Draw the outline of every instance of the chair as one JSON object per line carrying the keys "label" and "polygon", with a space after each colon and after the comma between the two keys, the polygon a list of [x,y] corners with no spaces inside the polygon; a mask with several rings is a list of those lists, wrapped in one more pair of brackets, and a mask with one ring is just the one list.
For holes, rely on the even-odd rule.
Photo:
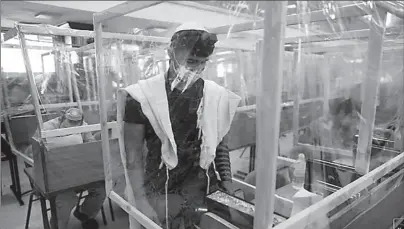
{"label": "chair", "polygon": [[[43,196],[40,191],[38,191],[35,187],[35,181],[33,173],[33,169],[32,166],[26,164],[26,169],[25,167],[24,172],[27,176],[30,182],[31,190],[32,188],[31,193],[29,199],[27,214],[26,219],[25,229],[29,229],[29,224],[31,213],[32,207],[32,203],[36,201],[41,201],[41,208],[44,226],[45,229],[50,229],[49,225],[47,212],[50,210],[46,205],[46,197]],[[80,191],[82,192],[79,192],[78,203],[77,201],[76,207],[80,206],[80,201],[86,197],[87,196],[83,196],[84,191]],[[107,222],[104,207],[102,207],[101,210],[102,217],[104,225],[107,225]],[[111,217],[112,221],[115,221],[111,200],[108,198],[109,202],[109,206],[111,214]],[[36,199],[33,198],[36,197]]]}

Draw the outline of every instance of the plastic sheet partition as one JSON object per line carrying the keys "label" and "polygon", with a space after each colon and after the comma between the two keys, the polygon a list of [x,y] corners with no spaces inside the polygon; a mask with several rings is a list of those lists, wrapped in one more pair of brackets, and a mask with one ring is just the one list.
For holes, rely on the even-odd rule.
{"label": "plastic sheet partition", "polygon": [[[19,152],[24,154],[32,136],[37,131],[39,135],[45,130],[41,129],[43,122],[62,116],[64,111],[71,107],[78,107],[84,113],[84,122],[91,125],[99,123],[99,118],[97,88],[97,78],[95,70],[95,61],[94,48],[89,45],[85,45],[89,37],[93,32],[89,31],[82,37],[78,35],[76,30],[62,29],[48,25],[30,25],[18,24],[15,29],[17,36],[9,36],[7,40],[2,43],[2,53],[14,62],[9,64],[4,57],[2,63],[2,76],[6,83],[1,85],[6,89],[4,98],[7,109],[5,109],[9,117],[11,133],[14,139],[15,147]],[[29,149],[26,156],[32,157],[32,153]],[[87,31],[78,31],[82,33]]]}
{"label": "plastic sheet partition", "polygon": [[[33,25],[20,25],[23,34],[28,34],[24,36],[26,43],[25,49],[27,50],[34,78],[40,105],[45,109],[55,109],[65,106],[74,106],[79,101],[92,103],[97,100],[97,92],[93,90],[96,86],[94,53],[91,49],[78,48],[78,45],[84,45],[88,37],[75,37],[73,45],[70,37],[66,37],[57,33],[63,31],[63,29],[51,26],[45,25],[31,26]],[[11,70],[9,74],[14,81],[24,81],[20,84],[25,85],[27,89],[29,84],[25,73],[23,59],[21,53],[21,48],[15,46],[8,48],[11,55],[16,56],[17,60],[21,59],[22,63],[15,69]],[[16,42],[19,46],[18,38],[14,37],[3,44],[8,47]],[[29,98],[23,101],[27,106],[30,102]],[[64,30],[74,34],[74,30],[64,29]],[[33,109],[28,106],[20,109]],[[77,43],[81,38],[81,44]],[[10,96],[14,98],[18,98],[18,96]],[[93,59],[89,64],[89,59]],[[20,77],[16,77],[19,73]]]}
{"label": "plastic sheet partition", "polygon": [[[10,58],[21,59],[23,63],[19,69],[6,68],[8,76],[17,83],[3,84],[2,85],[21,89],[25,86],[24,90],[16,91],[4,97],[6,101],[12,100],[12,106],[8,106],[6,125],[13,152],[24,159],[27,163],[34,167],[34,173],[35,181],[42,192],[48,196],[52,196],[56,193],[86,188],[100,182],[102,187],[105,177],[101,148],[100,123],[98,102],[98,77],[95,70],[95,50],[89,38],[94,37],[93,31],[81,31],[69,29],[64,29],[48,25],[31,25],[17,24],[15,30],[18,38],[9,37],[4,47],[16,49],[14,57],[10,54]],[[111,134],[116,136],[115,126],[110,125]],[[111,140],[111,146],[116,141]]]}
{"label": "plastic sheet partition", "polygon": [[[303,60],[299,65],[300,73],[298,90],[300,94],[298,100],[307,95],[313,99],[315,92],[320,92],[322,109],[318,110],[311,105],[308,115],[305,115],[301,105],[294,110],[300,112],[294,126],[295,136],[295,145],[288,156],[294,158],[300,153],[305,153],[307,162],[305,189],[323,196],[323,200],[291,218],[276,228],[307,228],[337,228],[351,228],[353,224],[358,228],[363,228],[357,221],[371,218],[370,213],[377,210],[376,202],[366,206],[361,201],[367,198],[362,189],[368,190],[377,189],[388,199],[391,192],[384,190],[382,183],[378,182],[365,184],[362,178],[374,176],[370,171],[375,171],[387,163],[399,160],[399,156],[402,151],[402,136],[398,127],[403,115],[400,100],[402,96],[402,54],[403,50],[402,41],[402,20],[382,10],[373,4],[358,6],[365,16],[355,19],[356,28],[354,33],[351,19],[339,18],[345,14],[336,2],[324,3],[318,2],[326,13],[327,21],[320,22],[302,23],[301,28],[305,27],[311,32],[301,38],[301,44],[295,44],[297,53],[301,46],[302,56],[306,53],[321,54],[324,58],[317,64],[318,70],[309,66]],[[316,35],[310,29],[314,27],[332,33],[335,37],[327,35]],[[377,228],[390,226],[390,216],[382,216],[382,223]],[[305,11],[304,2],[297,3],[297,11]],[[308,119],[309,126],[301,125],[302,117]],[[316,71],[320,71],[321,77],[317,80],[313,76]],[[352,192],[346,192],[356,185],[361,187]],[[393,214],[402,214],[399,209],[394,207]],[[366,38],[358,27],[367,32]],[[392,61],[396,63],[394,67],[388,64]],[[350,214],[357,218],[346,218]],[[308,4],[309,11],[314,10]],[[313,21],[314,17],[306,20]],[[366,211],[361,215],[359,211]],[[327,202],[328,208],[324,208]],[[321,214],[327,211],[327,215]],[[398,78],[393,77],[396,73]]]}
{"label": "plastic sheet partition", "polygon": [[[290,97],[298,106],[294,105],[294,120],[289,120],[295,133],[295,145],[284,152],[280,143],[281,153],[288,157],[297,158],[298,153],[305,153],[308,160],[308,167],[306,176],[306,189],[321,195],[325,198],[333,193],[336,195],[341,188],[349,184],[362,175],[367,169],[371,171],[395,158],[402,150],[402,135],[398,127],[402,121],[402,81],[402,55],[403,51],[402,40],[402,20],[389,13],[384,16],[385,12],[376,7],[373,3],[359,4],[352,2],[305,2],[289,3],[288,15],[291,10],[298,14],[288,16],[288,28],[298,28],[303,34],[294,38],[286,36],[285,49],[295,49],[296,59],[293,68],[295,86],[288,87],[287,78],[283,78],[283,86],[291,89]],[[219,27],[213,30],[225,34],[230,30],[232,35],[254,29],[263,28],[263,22],[259,20],[251,23],[242,23]],[[227,8],[241,8],[244,13],[250,12],[249,3],[229,3]],[[301,217],[296,223],[281,228],[296,228],[307,224]],[[357,156],[358,152],[372,156],[362,158]],[[386,62],[397,63],[394,67],[388,67]],[[312,228],[323,228],[318,225],[312,225]],[[367,143],[363,140],[372,135]],[[309,59],[315,60],[311,66]],[[313,100],[305,104],[303,100]],[[312,215],[307,211],[305,217]],[[397,73],[397,78],[390,76]],[[358,137],[362,143],[358,145]],[[331,228],[337,228],[334,223]],[[392,148],[396,143],[396,150]],[[370,115],[374,111],[375,116]]]}
{"label": "plastic sheet partition", "polygon": [[[280,223],[277,228],[303,228],[306,222],[314,228],[337,228],[341,220],[353,220],[344,217],[359,203],[356,196],[364,190],[383,190],[384,182],[375,182],[402,164],[402,110],[402,42],[403,26],[402,19],[384,11],[372,2],[301,1],[291,2],[284,6],[262,1],[170,2],[126,2],[94,15],[95,41],[99,96],[104,158],[108,192],[111,198],[131,215],[131,228],[137,228],[140,224],[147,228],[175,228],[180,224],[197,223],[205,210],[236,227],[262,229],[274,222]],[[241,206],[255,203],[261,209],[246,221],[237,221],[237,209],[229,208],[224,199],[211,205],[196,201],[201,196],[214,191],[215,171],[222,180],[225,162],[215,162],[206,175],[199,160],[205,146],[203,141],[215,135],[205,129],[199,134],[202,110],[200,105],[208,96],[206,90],[212,82],[237,95],[241,99],[231,120],[218,119],[215,125],[222,125],[224,121],[231,121],[226,136],[228,142],[216,142],[216,159],[222,160],[223,145],[230,149],[231,173],[236,195]],[[189,65],[199,63],[200,59],[182,63],[174,48],[180,43],[185,47],[195,47],[190,35],[180,42],[171,39],[180,23],[195,21],[217,35],[218,40],[212,53],[196,74]],[[306,155],[306,172],[305,189],[323,200],[309,207],[323,219],[316,218],[307,210],[292,216],[293,197],[297,190],[292,187],[293,165],[300,152]],[[272,24],[264,16],[275,9],[269,6],[282,8],[286,13],[284,22],[279,21],[282,17]],[[159,20],[159,25],[148,26],[132,23],[129,17],[145,19],[146,14]],[[117,125],[119,145],[111,145],[108,139],[113,138],[107,130],[113,125]],[[184,190],[190,184],[199,186],[198,192]],[[263,197],[274,187],[274,200]],[[186,12],[186,19],[173,17],[179,12]],[[260,173],[268,176],[258,182],[255,177]],[[185,200],[195,205],[176,206]],[[284,35],[280,23],[285,23]],[[192,54],[206,51],[207,47]],[[205,225],[197,225],[203,228],[212,228]],[[366,210],[374,205],[365,205]],[[321,219],[323,224],[314,224]],[[265,211],[273,212],[268,216]],[[195,195],[191,197],[183,192]],[[268,179],[274,174],[275,179]]]}
{"label": "plastic sheet partition", "polygon": [[[177,25],[171,25],[164,37],[153,29],[137,28],[129,24],[122,25],[126,18],[116,16],[110,20],[102,21],[103,31],[100,31],[101,24],[95,23],[96,37],[97,69],[100,76],[100,92],[102,117],[113,109],[105,100],[117,101],[117,121],[120,135],[119,140],[120,152],[112,149],[111,145],[105,144],[104,153],[109,160],[109,169],[122,168],[121,174],[110,174],[107,181],[112,189],[110,196],[133,217],[131,221],[131,228],[136,228],[136,220],[147,228],[175,227],[182,219],[187,227],[198,224],[200,217],[208,207],[203,200],[206,195],[218,188],[217,175],[231,182],[230,158],[238,158],[237,153],[229,156],[228,145],[221,140],[231,127],[244,123],[232,123],[234,117],[239,114],[236,108],[255,104],[258,57],[254,48],[257,39],[247,41],[248,45],[239,46],[236,39],[219,38],[216,43],[214,35],[198,31],[191,34],[180,33],[171,43],[171,38]],[[178,165],[171,168],[171,160],[162,161],[162,154],[161,145],[166,145],[165,137],[155,128],[163,128],[163,132],[172,131],[169,144],[175,143],[178,157]],[[200,155],[210,153],[217,147],[221,152],[221,163],[209,161],[207,166],[200,162]],[[194,55],[201,58],[185,64],[181,46],[192,50],[194,45],[200,46]],[[198,75],[187,71],[198,62]],[[228,15],[211,13],[214,17],[227,20]],[[138,160],[145,161],[144,168],[132,165]],[[210,130],[205,127],[212,120],[217,126]],[[120,28],[104,26],[112,25],[112,21],[121,24]],[[231,110],[223,109],[217,114],[219,103]],[[129,2],[125,5],[129,8],[141,3]],[[236,136],[229,136],[229,141],[236,138],[243,130],[239,129]],[[196,18],[196,22],[206,27],[210,26]],[[189,8],[199,14],[205,12],[195,8]],[[138,173],[142,173],[144,181],[138,179]],[[100,18],[109,17],[108,14],[99,14]],[[134,154],[144,155],[142,159],[136,158]],[[183,85],[191,75],[195,77]],[[171,4],[183,6],[180,1]],[[142,151],[144,140],[147,150]],[[144,101],[137,96],[147,96]],[[186,201],[182,207],[177,205],[184,203],[184,197]],[[137,90],[135,85],[142,85]],[[101,123],[109,121],[104,118]],[[170,3],[162,3],[170,7]],[[164,206],[167,199],[168,207]],[[248,134],[253,135],[252,129]],[[172,20],[168,16],[166,21]],[[123,170],[127,165],[129,169]],[[166,125],[172,126],[171,130]]]}

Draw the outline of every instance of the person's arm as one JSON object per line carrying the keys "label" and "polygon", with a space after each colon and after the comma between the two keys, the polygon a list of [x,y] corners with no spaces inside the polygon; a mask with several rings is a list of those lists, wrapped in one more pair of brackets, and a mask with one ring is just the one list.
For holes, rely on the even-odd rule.
{"label": "person's arm", "polygon": [[221,183],[222,187],[228,191],[232,191],[231,186],[232,181],[231,166],[229,153],[228,142],[228,138],[229,137],[225,136],[216,149],[216,156],[214,161],[216,168],[216,169],[219,174],[221,179]]}
{"label": "person's arm", "polygon": [[[86,133],[82,133],[83,142],[91,142],[96,140],[92,133],[90,132],[84,132]],[[83,126],[84,126],[88,125],[84,120],[83,122]]]}
{"label": "person's arm", "polygon": [[124,120],[124,125],[123,129],[124,133],[124,141],[126,157],[126,167],[128,171],[128,177],[136,203],[136,207],[144,214],[158,224],[160,224],[158,217],[154,209],[150,205],[146,197],[144,186],[144,176],[143,149],[145,137],[145,125],[147,122],[147,117],[143,114],[140,103],[139,103],[128,95],[126,102]]}
{"label": "person's arm", "polygon": [[85,132],[87,133],[82,133],[83,141],[84,142],[90,142],[95,141],[95,137],[89,132]]}
{"label": "person's arm", "polygon": [[[54,130],[59,128],[60,122],[60,117],[49,120],[43,123],[42,131]],[[39,139],[39,131],[40,133],[39,127],[38,127],[35,132],[33,136],[35,138]]]}
{"label": "person's arm", "polygon": [[131,175],[130,179],[136,200],[145,198],[144,186],[144,172],[143,153],[143,149],[145,133],[145,126],[142,124],[124,122],[124,137],[126,157],[126,166],[130,175]]}
{"label": "person's arm", "polygon": [[123,128],[124,134],[124,138],[126,157],[126,165],[130,178],[131,183],[136,200],[145,198],[144,185],[144,178],[143,149],[145,137],[145,128],[146,118],[142,111],[140,103],[139,103],[128,95],[126,102],[124,118],[124,124]]}

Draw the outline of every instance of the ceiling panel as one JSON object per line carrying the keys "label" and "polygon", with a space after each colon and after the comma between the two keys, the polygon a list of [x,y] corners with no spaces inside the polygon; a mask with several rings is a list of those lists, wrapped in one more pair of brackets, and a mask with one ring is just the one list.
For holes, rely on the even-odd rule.
{"label": "ceiling panel", "polygon": [[225,25],[232,23],[237,23],[246,22],[247,19],[238,18],[233,16],[203,10],[168,2],[164,2],[164,3],[147,8],[127,15],[129,16],[148,19],[152,19],[160,21],[167,21],[177,23],[182,23],[192,21],[200,23],[207,27],[215,27]]}
{"label": "ceiling panel", "polygon": [[99,12],[107,9],[114,6],[126,2],[124,1],[25,1],[28,2],[36,3],[40,4],[51,5],[59,7],[62,7],[74,9],[83,10],[95,12]]}
{"label": "ceiling panel", "polygon": [[[125,17],[116,18],[105,23],[107,31],[128,33],[134,28],[139,28],[143,29],[153,27],[169,29],[166,35],[170,36],[172,33],[172,28],[182,23],[190,21],[198,22],[208,27],[214,27],[251,21],[245,17],[237,17],[229,14],[229,11],[213,12],[203,8],[204,4],[199,4],[201,7],[196,8],[179,3],[166,2],[129,14]],[[55,25],[67,21],[92,23],[92,18],[93,12],[100,12],[125,1],[23,1],[17,1],[15,2],[2,2],[2,22],[5,18],[8,26],[14,21],[21,21],[51,24]],[[263,34],[263,30],[255,30],[231,35],[236,39],[243,39],[249,42],[255,42],[258,38],[262,38]],[[34,15],[40,12],[59,13],[60,17],[50,21],[36,19]],[[297,37],[305,35],[296,28],[289,28],[286,28],[286,37]],[[3,5],[9,8],[3,11],[3,10]],[[312,30],[309,34],[315,34]],[[4,11],[9,13],[3,15]],[[199,3],[193,2],[194,5]]]}
{"label": "ceiling panel", "polygon": [[[68,21],[72,21],[86,23],[92,23],[92,16],[93,12],[59,7],[51,5],[47,5],[24,1],[1,1],[1,11],[2,27],[9,27],[8,23],[3,23],[3,21],[11,20],[14,21],[26,23],[39,23],[55,25]],[[41,19],[34,17],[39,13],[52,15],[52,17],[48,19]]]}

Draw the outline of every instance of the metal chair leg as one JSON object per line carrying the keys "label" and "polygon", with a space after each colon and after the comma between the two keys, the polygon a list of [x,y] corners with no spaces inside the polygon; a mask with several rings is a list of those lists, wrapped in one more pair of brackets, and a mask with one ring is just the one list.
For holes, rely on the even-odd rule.
{"label": "metal chair leg", "polygon": [[112,206],[112,201],[109,197],[108,199],[110,212],[112,221],[115,221],[114,212]]}
{"label": "metal chair leg", "polygon": [[28,229],[29,228],[29,224],[31,213],[32,204],[33,202],[34,192],[31,192],[29,199],[27,214],[26,219],[25,229]]}
{"label": "metal chair leg", "polygon": [[104,208],[102,205],[101,210],[102,218],[104,225],[107,225],[107,222]]}
{"label": "metal chair leg", "polygon": [[47,210],[46,201],[44,197],[40,196],[39,198],[41,206],[41,210],[42,214],[43,222],[44,229],[50,229],[49,221],[47,213]]}
{"label": "metal chair leg", "polygon": [[51,222],[51,228],[54,229],[58,229],[58,220],[56,211],[57,211],[55,199],[57,198],[55,197],[51,197],[49,200],[50,204],[51,218],[52,219]]}

